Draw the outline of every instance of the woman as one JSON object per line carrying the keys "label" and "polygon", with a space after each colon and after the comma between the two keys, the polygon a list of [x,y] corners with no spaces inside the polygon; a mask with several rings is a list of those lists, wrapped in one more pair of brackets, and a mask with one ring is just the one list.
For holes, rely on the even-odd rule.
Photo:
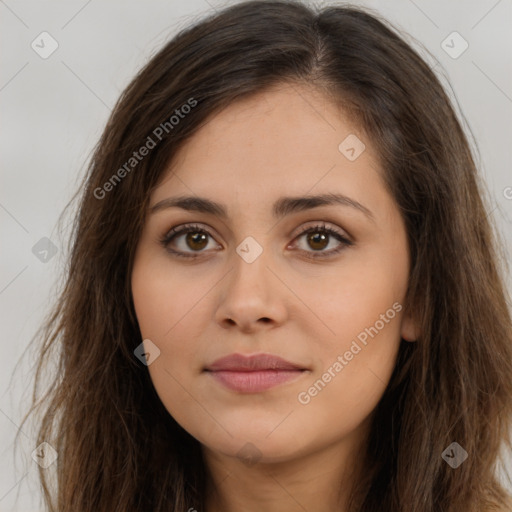
{"label": "woman", "polygon": [[[510,442],[512,383],[512,329],[496,246],[469,145],[442,86],[427,65],[386,22],[355,7],[330,7],[317,12],[300,3],[251,1],[232,6],[179,33],[140,71],[118,101],[93,157],[81,199],[66,286],[46,326],[36,381],[40,379],[52,346],[60,347],[60,372],[46,397],[33,408],[45,406],[38,443],[48,442],[58,453],[58,465],[40,471],[48,511],[281,511],[406,512],[510,510],[510,498],[495,475],[501,447]],[[48,472],[56,470],[57,488],[48,488]]]}

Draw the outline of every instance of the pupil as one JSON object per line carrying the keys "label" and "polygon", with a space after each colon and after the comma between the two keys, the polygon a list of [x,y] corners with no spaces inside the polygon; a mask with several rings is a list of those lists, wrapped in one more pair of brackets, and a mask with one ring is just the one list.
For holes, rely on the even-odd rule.
{"label": "pupil", "polygon": [[[205,248],[203,247],[207,245],[206,235],[205,233],[191,232],[189,232],[186,237],[186,241],[190,248],[195,249],[200,249]],[[194,247],[194,244],[199,244],[199,246]]]}
{"label": "pupil", "polygon": [[[324,242],[327,242],[328,235],[327,235],[323,233],[321,234],[317,233],[313,233],[308,236],[308,241],[313,249],[317,250],[325,248],[327,244],[327,243]],[[320,247],[315,247],[315,244],[317,244],[320,243]]]}

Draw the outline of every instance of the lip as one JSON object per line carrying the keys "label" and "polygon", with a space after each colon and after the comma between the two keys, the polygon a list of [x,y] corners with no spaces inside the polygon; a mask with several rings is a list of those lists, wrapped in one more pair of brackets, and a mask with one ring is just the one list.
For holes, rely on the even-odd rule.
{"label": "lip", "polygon": [[242,372],[264,370],[303,370],[308,369],[299,364],[293,363],[275,355],[265,353],[246,356],[238,353],[235,353],[216,360],[211,364],[206,367],[206,371],[238,371]]}
{"label": "lip", "polygon": [[213,378],[231,390],[244,393],[255,393],[265,391],[281,384],[298,378],[309,370],[302,365],[293,363],[271,354],[260,354],[249,356],[245,356],[241,354],[233,354],[221,358],[204,368]]}

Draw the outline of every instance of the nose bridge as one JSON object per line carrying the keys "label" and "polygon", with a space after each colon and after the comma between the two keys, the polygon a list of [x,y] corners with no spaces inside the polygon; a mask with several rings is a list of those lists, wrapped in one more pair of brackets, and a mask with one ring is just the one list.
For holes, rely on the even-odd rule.
{"label": "nose bridge", "polygon": [[240,327],[247,328],[262,319],[266,324],[270,320],[277,322],[282,321],[285,313],[285,307],[279,289],[279,282],[267,266],[272,267],[271,258],[271,251],[251,237],[247,237],[237,247],[233,254],[231,264],[232,268],[224,283],[217,312],[217,320],[222,323],[237,323]]}
{"label": "nose bridge", "polygon": [[268,293],[269,279],[269,274],[271,274],[268,269],[270,251],[267,247],[264,251],[263,244],[263,240],[261,244],[252,237],[246,237],[236,248],[232,258],[232,263],[234,267],[230,280],[230,287],[232,292],[240,292],[246,295],[260,295]]}

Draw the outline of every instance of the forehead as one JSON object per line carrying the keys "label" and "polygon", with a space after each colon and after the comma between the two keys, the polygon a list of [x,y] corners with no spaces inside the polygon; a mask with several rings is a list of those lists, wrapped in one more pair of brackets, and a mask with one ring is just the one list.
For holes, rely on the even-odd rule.
{"label": "forehead", "polygon": [[[330,99],[310,87],[293,84],[280,84],[250,97],[236,101],[215,115],[188,140],[174,156],[166,175],[153,194],[153,204],[171,195],[191,195],[208,196],[226,204],[236,202],[240,205],[266,202],[270,205],[276,197],[323,193],[343,193],[362,203],[382,202],[386,193],[382,182],[378,159],[372,144]],[[344,141],[348,141],[361,154],[355,159],[349,159],[344,151],[347,145]]]}

